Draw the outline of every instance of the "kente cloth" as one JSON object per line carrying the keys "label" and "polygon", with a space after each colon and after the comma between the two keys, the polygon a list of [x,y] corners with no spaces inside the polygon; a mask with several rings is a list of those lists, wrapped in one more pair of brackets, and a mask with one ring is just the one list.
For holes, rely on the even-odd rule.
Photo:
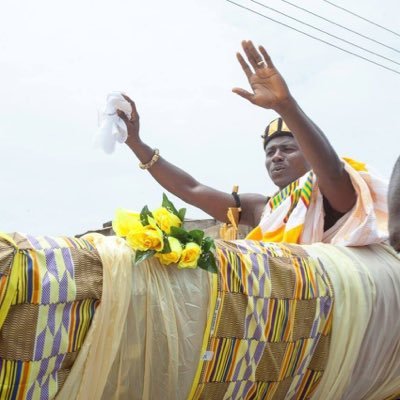
{"label": "kente cloth", "polygon": [[[400,258],[393,250],[382,244],[355,248],[324,244],[300,245],[246,241],[217,241],[219,274],[214,276],[201,269],[179,270],[174,266],[164,267],[155,257],[132,267],[133,253],[122,239],[92,234],[81,239],[40,237],[14,234],[0,238],[0,399],[52,399],[63,400],[193,399],[342,400],[394,400],[400,396]],[[92,302],[90,312],[86,312],[86,302]]]}
{"label": "kente cloth", "polygon": [[15,234],[10,235],[0,234],[0,400],[29,399],[54,399],[69,374],[72,365],[82,345],[102,295],[102,264],[96,249],[86,240],[71,238],[34,237],[29,235]]}
{"label": "kente cloth", "polygon": [[321,242],[350,246],[361,246],[385,241],[388,237],[387,228],[388,213],[387,208],[387,183],[367,170],[366,165],[348,158],[344,158],[344,166],[350,177],[357,196],[356,203],[352,209],[343,216],[330,228],[324,232],[324,221],[325,217],[323,197],[319,189],[317,179],[312,170],[270,198],[266,206],[259,225],[248,234],[247,239],[269,242],[280,242],[306,244]]}
{"label": "kente cloth", "polygon": [[310,257],[300,246],[239,240],[234,242],[217,241],[217,256],[219,263],[219,272],[213,283],[207,324],[200,356],[200,361],[189,399],[309,399],[323,376],[328,358],[334,300],[331,284],[322,264],[317,258]]}

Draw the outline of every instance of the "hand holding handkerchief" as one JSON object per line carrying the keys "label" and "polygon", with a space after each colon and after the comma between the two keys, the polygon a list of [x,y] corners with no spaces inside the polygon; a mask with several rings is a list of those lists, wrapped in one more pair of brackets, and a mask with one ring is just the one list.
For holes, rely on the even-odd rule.
{"label": "hand holding handkerchief", "polygon": [[132,112],[132,106],[123,96],[121,92],[112,92],[107,96],[105,108],[101,114],[100,126],[95,138],[95,145],[102,148],[106,153],[110,154],[114,152],[116,142],[123,143],[127,140],[128,135],[126,126],[123,120],[117,115],[117,109],[118,109],[124,112],[129,119]]}

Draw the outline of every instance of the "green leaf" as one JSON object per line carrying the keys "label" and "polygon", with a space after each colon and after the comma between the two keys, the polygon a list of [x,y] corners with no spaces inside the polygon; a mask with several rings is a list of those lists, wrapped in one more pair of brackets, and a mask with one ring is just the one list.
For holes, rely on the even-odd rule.
{"label": "green leaf", "polygon": [[214,255],[212,252],[205,252],[200,255],[198,262],[198,267],[212,273],[218,273],[218,269],[216,263]]}
{"label": "green leaf", "polygon": [[171,227],[170,236],[174,237],[180,241],[181,243],[185,244],[193,240],[190,234],[185,230],[181,228],[177,227]]}
{"label": "green leaf", "polygon": [[156,252],[155,250],[151,250],[143,251],[137,250],[136,252],[135,259],[135,263],[138,264],[143,261],[153,256]]}
{"label": "green leaf", "polygon": [[149,209],[148,208],[147,204],[146,207],[145,205],[141,211],[140,215],[140,219],[143,226],[149,225],[148,216],[152,217],[153,219],[153,216]]}
{"label": "green leaf", "polygon": [[212,249],[215,249],[215,245],[214,240],[210,237],[206,237],[202,240],[201,247],[203,251],[204,252],[208,252]]}
{"label": "green leaf", "polygon": [[163,240],[164,244],[163,249],[160,253],[164,254],[169,253],[171,252],[171,248],[168,240],[168,236],[164,234],[163,237],[164,238]]}
{"label": "green leaf", "polygon": [[178,212],[178,216],[183,223],[184,221],[184,220],[186,213],[186,208],[181,208]]}
{"label": "green leaf", "polygon": [[174,205],[168,198],[165,194],[166,193],[163,193],[163,197],[162,206],[172,213],[178,217],[179,217],[179,213],[175,206]]}
{"label": "green leaf", "polygon": [[193,230],[189,232],[189,235],[194,239],[192,240],[200,246],[202,245],[202,240],[204,236],[204,232],[201,230],[200,230],[196,229],[198,230]]}

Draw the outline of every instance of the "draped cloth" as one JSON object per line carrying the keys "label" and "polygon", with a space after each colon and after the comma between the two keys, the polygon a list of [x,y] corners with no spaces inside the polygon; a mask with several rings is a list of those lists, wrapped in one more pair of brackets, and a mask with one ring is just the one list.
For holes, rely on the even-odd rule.
{"label": "draped cloth", "polygon": [[326,268],[335,292],[335,305],[332,324],[332,335],[330,352],[325,372],[312,399],[372,400],[397,399],[400,395],[400,318],[400,258],[389,246],[381,245],[353,248],[320,244],[314,244],[310,246],[302,246],[312,257],[318,257]]}
{"label": "draped cloth", "polygon": [[133,266],[133,252],[121,238],[89,234],[84,237],[94,244],[102,259],[104,272],[102,301],[97,310],[90,329],[72,370],[56,400],[145,399],[183,399],[187,396],[196,368],[202,340],[202,334],[206,321],[209,287],[209,274],[202,270],[183,270],[162,266],[155,257]]}
{"label": "draped cloth", "polygon": [[131,292],[132,278],[131,272],[133,263],[132,252],[123,239],[115,237],[105,237],[99,234],[90,234],[83,237],[94,245],[98,251],[103,264],[103,289],[102,300],[93,319],[91,327],[75,362],[72,370],[57,397],[58,400],[82,399],[100,399],[104,390],[111,367],[118,351],[126,321]]}
{"label": "draped cloth", "polygon": [[130,250],[110,237],[109,247],[94,242],[100,254],[127,252],[124,262],[114,263],[120,257],[103,259],[105,271],[113,265],[118,268],[112,269],[120,278],[104,279],[103,302],[110,290],[117,299],[118,307],[111,309],[98,307],[92,325],[72,370],[58,398],[101,399],[227,399],[231,398],[284,400],[317,399],[338,400],[379,400],[394,399],[400,392],[400,258],[386,245],[375,245],[359,248],[352,248],[322,244],[303,246],[268,243],[256,244],[252,241],[217,242],[220,276],[212,275],[200,270],[178,270],[174,267],[164,267],[154,258],[131,268],[131,281],[124,271],[131,267]]}
{"label": "draped cloth", "polygon": [[297,245],[248,241],[217,241],[219,275],[213,275],[201,270],[178,270],[175,266],[164,267],[154,258],[133,266],[133,251],[119,238],[90,234],[83,239],[39,237],[15,235],[0,237],[0,312],[2,325],[0,331],[0,399],[67,399],[116,400],[164,398],[173,400],[204,398],[217,400],[230,398],[284,400],[388,400],[400,395],[400,258],[387,245],[379,244],[355,248],[327,244]]}
{"label": "draped cloth", "polygon": [[[215,300],[210,311],[199,368],[194,383],[191,399],[231,399],[339,400],[380,400],[397,399],[400,394],[400,258],[390,247],[380,244],[356,248],[319,244],[296,246],[280,244],[238,241],[218,243],[221,273],[216,288]],[[302,311],[302,302],[307,302],[307,307]],[[333,303],[331,286],[335,295]]]}
{"label": "draped cloth", "polygon": [[337,221],[333,227],[324,232],[324,200],[318,186],[318,182],[314,173],[310,171],[300,178],[270,198],[266,206],[259,225],[248,235],[246,239],[269,242],[280,242],[306,244],[321,242],[351,246],[360,246],[382,242],[387,239],[387,183],[368,171],[366,165],[347,158],[344,161],[344,166],[350,177],[357,196],[356,203],[353,208]]}

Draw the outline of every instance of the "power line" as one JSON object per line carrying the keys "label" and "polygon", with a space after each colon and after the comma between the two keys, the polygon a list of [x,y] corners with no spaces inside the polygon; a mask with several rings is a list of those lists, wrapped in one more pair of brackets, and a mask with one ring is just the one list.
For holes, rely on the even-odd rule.
{"label": "power line", "polygon": [[311,11],[305,8],[299,6],[287,0],[279,0],[281,1],[310,14],[321,19],[330,23],[346,30],[366,39],[376,43],[387,48],[397,52],[400,53],[400,50],[385,44],[375,39],[365,35],[361,33],[347,27],[329,19]]}
{"label": "power line", "polygon": [[321,0],[323,1],[352,15],[357,17],[358,18],[363,20],[383,29],[400,37],[400,34],[379,24],[366,18],[361,16],[356,13],[351,11],[332,2],[328,0]]}
{"label": "power line", "polygon": [[226,0],[226,1],[239,7],[246,10],[258,15],[269,20],[284,26],[297,32],[314,39],[340,50],[344,52],[355,56],[368,62],[400,75],[400,71],[396,70],[374,61],[358,54],[350,51],[341,47],[312,35],[298,29],[287,24],[265,15],[247,7],[237,3],[231,0]]}
{"label": "power line", "polygon": [[300,20],[274,8],[266,5],[255,0],[249,0],[252,2],[263,7],[282,15],[297,22],[316,30],[334,38],[348,44],[374,55],[398,65],[400,65],[400,63],[388,57],[382,55],[366,48],[358,45],[352,42],[330,33],[324,30],[314,26],[306,22]]}

